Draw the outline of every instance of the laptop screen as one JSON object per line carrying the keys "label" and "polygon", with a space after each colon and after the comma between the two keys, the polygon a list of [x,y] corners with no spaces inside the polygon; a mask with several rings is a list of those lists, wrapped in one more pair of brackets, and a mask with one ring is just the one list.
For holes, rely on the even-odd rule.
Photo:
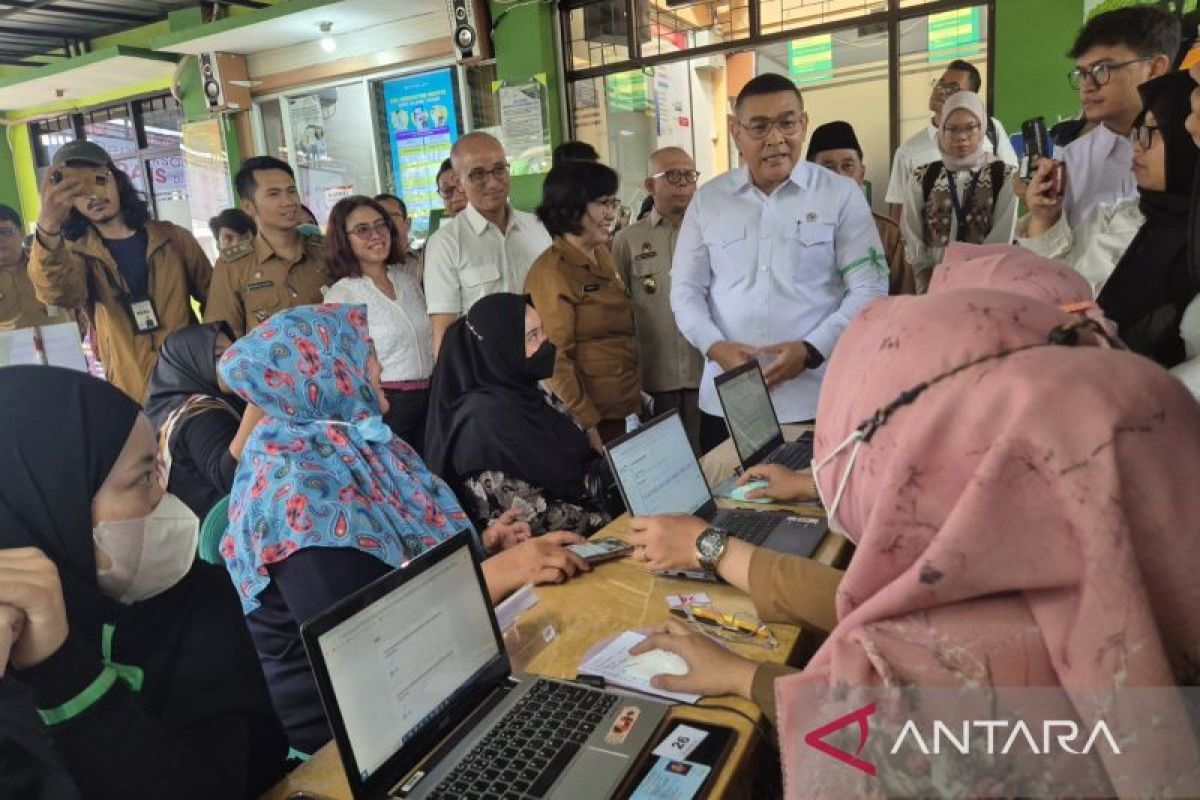
{"label": "laptop screen", "polygon": [[436,717],[500,654],[486,603],[476,577],[469,546],[458,550],[317,637],[355,761],[364,782]]}
{"label": "laptop screen", "polygon": [[652,422],[608,448],[608,454],[614,471],[620,482],[630,512],[636,516],[670,513],[695,513],[713,499],[692,449],[680,417],[676,412]]}
{"label": "laptop screen", "polygon": [[741,461],[747,462],[781,434],[770,396],[759,369],[750,367],[722,382],[719,388],[727,425]]}

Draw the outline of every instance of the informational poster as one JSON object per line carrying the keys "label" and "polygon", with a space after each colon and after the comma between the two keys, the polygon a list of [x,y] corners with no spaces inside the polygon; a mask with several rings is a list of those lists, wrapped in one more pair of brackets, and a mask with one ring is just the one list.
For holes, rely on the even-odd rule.
{"label": "informational poster", "polygon": [[515,81],[498,81],[493,84],[493,90],[497,92],[499,99],[502,139],[510,164],[511,174],[516,175],[538,174],[548,172],[551,164],[551,152],[547,87],[545,73],[539,73],[529,78]]}
{"label": "informational poster", "polygon": [[212,260],[217,257],[217,247],[207,223],[209,219],[235,203],[231,195],[228,159],[222,138],[221,123],[217,118],[183,124],[182,132],[182,155],[189,209],[190,229]]}
{"label": "informational poster", "polygon": [[453,89],[454,84],[453,71],[447,68],[428,72],[397,77],[383,82],[383,93],[393,168],[398,193],[404,200],[413,223],[412,236],[421,239],[428,231],[430,211],[443,204],[437,193],[436,176],[441,162],[449,156],[451,148],[459,133]]}

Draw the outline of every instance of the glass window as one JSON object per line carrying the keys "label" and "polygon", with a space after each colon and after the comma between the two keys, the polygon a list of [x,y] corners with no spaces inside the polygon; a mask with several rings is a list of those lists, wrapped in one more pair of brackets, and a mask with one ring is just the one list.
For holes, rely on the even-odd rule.
{"label": "glass window", "polygon": [[[765,34],[825,24],[842,20],[852,19],[886,10],[886,3],[879,0],[803,0],[759,0],[761,33]],[[882,25],[886,29],[886,22]]]}
{"label": "glass window", "polygon": [[38,175],[39,185],[43,178],[45,170],[51,162],[55,153],[64,145],[77,139],[73,116],[68,115],[60,116],[30,124],[31,137],[34,143],[35,161],[38,168]]}
{"label": "glass window", "polygon": [[374,146],[372,127],[364,122],[372,118],[367,88],[362,81],[287,97],[287,109],[290,138],[296,154],[292,162],[297,168],[297,181],[304,202],[322,224],[327,217],[330,209],[341,198],[355,194],[376,194],[379,189],[373,156]]}
{"label": "glass window", "polygon": [[260,102],[258,106],[261,112],[261,118],[265,147],[265,154],[288,162],[289,158],[282,112],[280,101],[276,99]]}
{"label": "glass window", "polygon": [[151,150],[160,149],[179,150],[182,140],[183,110],[171,96],[143,100],[138,103],[144,147]]}
{"label": "glass window", "polygon": [[139,150],[138,139],[129,104],[122,104],[91,110],[83,113],[85,138],[102,146],[114,159],[135,153]]}
{"label": "glass window", "polygon": [[498,79],[495,62],[464,67],[471,113],[469,118],[471,130],[494,128],[500,125],[500,117],[498,93],[493,90],[493,85]]}
{"label": "glass window", "polygon": [[643,0],[638,6],[645,11],[639,20],[642,54],[649,55],[668,53],[745,39],[750,35],[749,0],[710,0],[682,5],[676,0]]}
{"label": "glass window", "polygon": [[627,5],[628,0],[598,0],[568,11],[568,68],[577,70],[617,63],[628,60],[630,56],[629,48],[630,24]]}
{"label": "glass window", "polygon": [[932,90],[950,61],[960,59],[968,61],[980,71],[983,82],[980,92],[986,98],[987,76],[987,8],[982,5],[915,18],[901,22],[899,98],[900,120],[900,142],[905,141],[930,124],[932,114],[930,107]]}

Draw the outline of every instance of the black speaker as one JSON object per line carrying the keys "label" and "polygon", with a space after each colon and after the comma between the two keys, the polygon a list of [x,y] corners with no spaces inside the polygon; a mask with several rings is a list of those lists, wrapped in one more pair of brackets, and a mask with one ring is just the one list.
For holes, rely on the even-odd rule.
{"label": "black speaker", "polygon": [[481,60],[492,57],[492,46],[490,34],[490,20],[485,0],[447,0],[451,25],[451,37],[457,58],[460,62]]}

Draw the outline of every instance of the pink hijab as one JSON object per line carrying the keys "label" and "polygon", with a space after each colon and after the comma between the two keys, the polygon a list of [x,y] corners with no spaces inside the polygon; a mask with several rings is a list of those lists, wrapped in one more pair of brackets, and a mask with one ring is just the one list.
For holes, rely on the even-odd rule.
{"label": "pink hijab", "polygon": [[[775,683],[788,798],[838,792],[815,778],[822,769],[843,780],[856,774],[804,744],[805,735],[829,719],[827,709],[813,705],[814,692],[862,686],[1119,688],[1200,683],[1200,491],[1200,407],[1165,370],[1132,353],[1089,346],[1096,340],[1088,333],[1077,347],[1045,346],[977,364],[931,386],[894,412],[857,454],[835,517],[858,548],[838,591],[838,625],[804,671]],[[822,383],[813,466],[835,450],[858,425],[920,382],[986,354],[1045,341],[1051,329],[1080,318],[1028,297],[989,289],[958,289],[925,296],[884,298],[863,310],[844,332]],[[1115,786],[1132,784],[1172,763],[1200,764],[1191,738],[1134,777],[1108,775]],[[833,500],[853,450],[846,448],[815,473],[826,501]],[[1075,710],[1083,721],[1094,713],[1071,694]]]}
{"label": "pink hijab", "polygon": [[928,290],[932,293],[964,288],[990,288],[1013,292],[1058,306],[1071,305],[1094,300],[1090,283],[1081,275],[1065,263],[1041,257],[1024,248],[1011,245],[978,245],[966,243],[952,243],[947,247],[942,262],[934,271]]}

